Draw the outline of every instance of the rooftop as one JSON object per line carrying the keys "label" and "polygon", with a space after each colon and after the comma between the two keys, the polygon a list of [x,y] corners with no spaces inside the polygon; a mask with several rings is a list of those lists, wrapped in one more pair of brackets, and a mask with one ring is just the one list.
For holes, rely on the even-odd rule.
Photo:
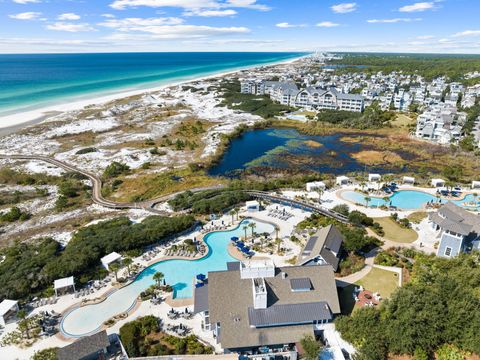
{"label": "rooftop", "polygon": [[110,343],[106,331],[104,330],[93,335],[81,338],[73,343],[57,350],[57,356],[58,360],[79,360],[84,358],[95,353],[100,353],[111,344]]}
{"label": "rooftop", "polygon": [[[334,276],[331,266],[327,265],[317,266],[297,266],[283,267],[275,269],[275,277],[264,278],[268,295],[267,309],[263,309],[259,312],[253,311],[253,292],[251,279],[242,279],[238,270],[209,272],[208,301],[210,320],[211,324],[220,323],[221,328],[219,340],[223,348],[231,349],[246,347],[297,342],[306,334],[313,334],[313,324],[299,325],[306,320],[313,321],[317,316],[310,316],[312,308],[319,305],[308,305],[321,302],[328,307],[331,314],[336,314],[340,312],[340,308]],[[290,279],[309,279],[311,286],[311,291],[292,291]],[[289,326],[278,327],[282,321],[289,322]],[[269,324],[273,327],[260,327]]]}
{"label": "rooftop", "polygon": [[339,230],[333,225],[329,225],[318,230],[307,242],[302,252],[297,260],[297,265],[303,265],[312,260],[320,255],[326,262],[332,266],[335,271],[338,267],[339,259],[335,254],[339,253],[343,241],[343,237]]}

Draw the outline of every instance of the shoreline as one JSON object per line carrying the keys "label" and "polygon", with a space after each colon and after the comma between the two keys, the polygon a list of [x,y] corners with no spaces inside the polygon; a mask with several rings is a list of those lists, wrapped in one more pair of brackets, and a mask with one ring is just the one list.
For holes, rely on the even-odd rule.
{"label": "shoreline", "polygon": [[296,57],[278,61],[269,62],[231,69],[226,71],[193,77],[190,79],[177,79],[165,80],[167,83],[160,85],[138,89],[123,90],[116,93],[105,95],[94,94],[86,95],[89,98],[73,100],[71,103],[66,98],[64,103],[53,105],[44,106],[34,110],[20,112],[0,117],[0,136],[4,136],[15,132],[23,128],[43,122],[52,116],[57,116],[72,111],[77,111],[89,106],[94,106],[99,105],[129,97],[160,91],[166,88],[186,84],[193,82],[222,77],[233,74],[241,71],[253,69],[264,66],[273,66],[292,63],[308,56],[308,54]]}

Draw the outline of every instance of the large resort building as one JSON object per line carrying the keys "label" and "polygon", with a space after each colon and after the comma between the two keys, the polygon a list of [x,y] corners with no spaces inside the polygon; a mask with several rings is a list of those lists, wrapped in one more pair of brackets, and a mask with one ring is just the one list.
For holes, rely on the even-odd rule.
{"label": "large resort building", "polygon": [[226,353],[235,352],[248,354],[260,352],[264,349],[286,351],[294,349],[296,344],[306,335],[316,335],[323,331],[325,325],[331,322],[336,314],[340,314],[340,308],[334,274],[331,265],[275,267],[271,260],[257,260],[257,261],[229,263],[226,271],[209,272],[208,277],[208,284],[195,290],[195,312],[202,315],[204,329],[212,331],[216,340]]}
{"label": "large resort building", "polygon": [[341,92],[332,87],[328,88],[317,86],[311,86],[300,90],[294,81],[268,81],[246,80],[241,82],[241,92],[258,95],[269,95],[272,100],[284,105],[292,106],[316,110],[337,110],[357,112],[362,112],[364,108],[364,100],[363,96],[355,94],[349,94]]}
{"label": "large resort building", "polygon": [[448,258],[457,256],[462,252],[468,251],[472,249],[480,249],[480,216],[472,213],[458,206],[451,202],[444,204],[437,212],[429,214],[429,219],[434,230],[438,231],[438,235],[440,239],[437,255]]}

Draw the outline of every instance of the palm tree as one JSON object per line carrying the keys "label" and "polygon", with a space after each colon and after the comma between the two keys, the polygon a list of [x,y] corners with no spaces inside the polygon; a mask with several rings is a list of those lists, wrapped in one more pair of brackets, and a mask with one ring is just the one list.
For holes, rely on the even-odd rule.
{"label": "palm tree", "polygon": [[321,202],[321,198],[323,194],[324,190],[321,188],[317,188],[316,191],[317,192],[319,196],[318,200],[319,204]]}
{"label": "palm tree", "polygon": [[253,222],[248,225],[251,229],[252,235],[252,237],[254,237],[254,233],[256,226],[257,225]]}
{"label": "palm tree", "polygon": [[276,233],[276,237],[277,241],[279,239],[279,235],[280,227],[278,225],[274,225],[274,229]]}
{"label": "palm tree", "polygon": [[390,201],[390,197],[386,196],[381,199],[385,202],[385,206],[389,206],[388,205]]}
{"label": "palm tree", "polygon": [[246,226],[246,225],[241,228],[244,230],[245,236],[245,242],[247,238],[247,234],[248,226]]}
{"label": "palm tree", "polygon": [[234,222],[235,209],[234,211],[233,209],[229,211],[229,215],[231,215],[232,219],[232,225]]}
{"label": "palm tree", "polygon": [[236,215],[236,219],[238,220],[239,212],[240,212],[240,208],[236,207],[235,206],[234,211]]}
{"label": "palm tree", "polygon": [[367,195],[364,199],[366,204],[367,209],[368,207],[369,202],[372,200],[372,199],[368,196]]}
{"label": "palm tree", "polygon": [[22,333],[25,332],[26,335],[28,339],[30,338],[29,329],[30,331],[30,326],[29,322],[27,318],[27,313],[25,309],[22,309],[17,312],[17,317],[22,320],[19,323],[19,328]]}
{"label": "palm tree", "polygon": [[128,276],[130,277],[131,274],[130,267],[132,265],[133,261],[131,257],[127,257],[123,260],[123,264],[127,267]]}
{"label": "palm tree", "polygon": [[366,184],[363,180],[360,184],[361,190],[364,191],[364,189],[366,185]]}
{"label": "palm tree", "polygon": [[115,273],[115,278],[118,283],[118,270],[120,269],[120,265],[116,262],[114,263],[113,263],[109,265],[109,269]]}
{"label": "palm tree", "polygon": [[156,272],[153,276],[153,280],[156,281],[158,287],[162,286],[161,285],[161,282],[164,278],[164,274],[161,272]]}

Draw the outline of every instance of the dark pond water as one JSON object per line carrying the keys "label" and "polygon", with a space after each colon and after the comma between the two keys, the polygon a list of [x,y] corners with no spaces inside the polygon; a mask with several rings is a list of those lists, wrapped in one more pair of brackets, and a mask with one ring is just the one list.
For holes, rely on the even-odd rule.
{"label": "dark pond water", "polygon": [[233,176],[238,175],[239,171],[247,169],[274,168],[282,169],[309,170],[333,174],[343,174],[351,172],[362,171],[385,173],[392,173],[404,171],[404,166],[394,168],[391,164],[366,167],[350,155],[360,151],[372,149],[368,145],[352,142],[341,141],[342,136],[352,136],[340,133],[331,135],[319,136],[304,135],[293,129],[262,129],[247,131],[241,136],[233,140],[218,164],[209,169],[209,174],[215,176]]}

